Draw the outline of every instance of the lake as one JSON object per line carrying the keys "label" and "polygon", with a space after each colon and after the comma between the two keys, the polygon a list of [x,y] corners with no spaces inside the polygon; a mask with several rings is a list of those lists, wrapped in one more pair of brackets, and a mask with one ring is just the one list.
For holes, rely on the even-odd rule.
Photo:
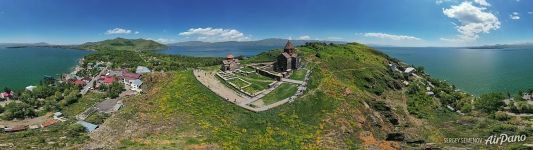
{"label": "lake", "polygon": [[77,64],[79,58],[80,58],[91,52],[87,51],[69,49],[51,48],[6,48],[0,47],[0,88],[8,87],[14,89],[21,89],[29,85],[36,85],[42,80],[45,75],[57,77],[57,75],[71,71],[73,67]]}
{"label": "lake", "polygon": [[191,46],[169,46],[169,49],[158,51],[163,54],[182,55],[186,56],[207,57],[224,57],[228,54],[232,54],[235,56],[254,56],[262,52],[278,48],[284,48],[281,46],[238,46],[216,47],[207,47],[201,46],[197,47]]}
{"label": "lake", "polygon": [[460,89],[476,95],[491,92],[506,92],[508,91],[513,93],[533,87],[533,48],[488,49],[443,48],[416,48],[394,47],[375,47],[379,50],[406,63],[424,67],[428,74],[439,79],[448,81],[455,85]]}

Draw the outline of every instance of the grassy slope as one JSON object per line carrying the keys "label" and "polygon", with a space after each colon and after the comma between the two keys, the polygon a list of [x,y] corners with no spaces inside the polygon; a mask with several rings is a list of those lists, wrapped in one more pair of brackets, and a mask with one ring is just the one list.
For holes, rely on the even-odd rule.
{"label": "grassy slope", "polygon": [[[435,143],[439,146],[451,146],[442,144],[443,137],[484,137],[496,131],[511,130],[500,122],[481,117],[460,116],[442,107],[436,98],[429,104],[422,102],[418,105],[407,106],[408,101],[419,101],[406,95],[405,91],[396,87],[397,81],[386,68],[387,56],[360,44],[349,44],[347,45],[312,45],[299,48],[300,56],[304,56],[307,61],[317,65],[312,73],[308,91],[294,102],[265,112],[253,113],[223,101],[196,80],[190,71],[178,71],[169,76],[146,77],[151,90],[145,95],[126,100],[124,109],[105,123],[108,127],[105,133],[97,134],[94,142],[107,144],[113,147],[150,149],[157,148],[204,148],[245,149],[298,149],[321,148],[338,148],[343,149],[377,147],[384,149],[417,146],[417,145],[384,140],[388,133],[402,132],[407,134],[407,142],[421,140],[427,143]],[[428,119],[418,119],[409,113],[408,108],[430,106],[434,109],[416,109],[425,114]],[[461,147],[499,148],[480,145],[451,145]],[[263,60],[271,59],[270,53],[266,53],[267,56],[262,55],[254,57]],[[470,125],[462,126],[458,122],[467,121]]]}
{"label": "grassy slope", "polygon": [[297,85],[292,84],[288,83],[282,83],[278,88],[274,90],[270,93],[261,98],[266,105],[271,104],[289,97],[293,95],[298,90]]}

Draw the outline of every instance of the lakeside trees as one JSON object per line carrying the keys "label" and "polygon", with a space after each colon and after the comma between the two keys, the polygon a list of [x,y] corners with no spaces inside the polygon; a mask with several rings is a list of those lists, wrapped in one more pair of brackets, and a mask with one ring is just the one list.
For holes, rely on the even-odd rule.
{"label": "lakeside trees", "polygon": [[505,99],[505,98],[504,94],[500,93],[488,93],[490,94],[485,94],[480,96],[480,98],[476,99],[475,103],[474,104],[476,109],[487,113],[492,113],[498,110],[504,106],[504,104],[502,100]]}

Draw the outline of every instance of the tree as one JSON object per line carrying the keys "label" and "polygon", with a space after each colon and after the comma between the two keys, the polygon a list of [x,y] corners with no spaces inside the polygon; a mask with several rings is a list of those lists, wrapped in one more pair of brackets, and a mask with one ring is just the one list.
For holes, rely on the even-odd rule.
{"label": "tree", "polygon": [[488,93],[490,94],[485,94],[480,97],[480,98],[476,100],[475,105],[476,106],[475,108],[481,111],[488,113],[492,113],[498,110],[498,109],[504,105],[503,101],[501,100],[505,99],[505,96],[501,93]]}
{"label": "tree", "polygon": [[123,85],[122,85],[116,81],[112,83],[108,88],[109,88],[108,97],[113,98],[115,98],[119,96],[122,91],[124,91]]}
{"label": "tree", "polygon": [[11,103],[10,103],[5,106],[5,110],[4,115],[5,119],[10,120],[17,118],[19,119],[23,119],[27,117],[32,117],[36,116],[36,114],[33,108],[29,105],[23,102],[13,102]]}

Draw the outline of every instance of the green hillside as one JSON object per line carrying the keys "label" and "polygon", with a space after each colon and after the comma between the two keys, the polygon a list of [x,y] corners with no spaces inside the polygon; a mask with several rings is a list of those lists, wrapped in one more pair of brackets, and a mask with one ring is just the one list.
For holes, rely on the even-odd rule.
{"label": "green hillside", "polygon": [[[360,44],[354,43],[342,45],[314,43],[298,47],[298,52],[313,69],[308,90],[293,103],[286,104],[265,112],[253,113],[224,101],[197,81],[190,70],[156,74],[146,76],[150,90],[144,95],[125,100],[125,108],[104,123],[101,131],[93,134],[91,144],[100,144],[110,148],[149,149],[327,149],[367,149],[372,148],[389,149],[452,148],[461,147],[491,149],[515,147],[519,145],[515,143],[500,145],[470,144],[444,144],[444,137],[486,137],[498,133],[517,133],[531,135],[533,129],[516,118],[503,121],[494,120],[493,113],[483,111],[484,105],[476,103],[484,99],[474,98],[465,93],[455,91],[454,87],[425,75],[420,67],[416,73],[421,77],[415,77],[392,71],[387,67],[388,63],[399,63],[386,55]],[[264,61],[273,58],[273,50],[242,62]],[[426,87],[430,83],[435,86],[435,97],[426,95]],[[461,115],[446,108],[447,104],[468,114]],[[410,81],[409,85],[402,84],[404,80]]]}
{"label": "green hillside", "polygon": [[91,50],[129,50],[142,51],[159,50],[167,48],[167,46],[156,42],[151,40],[139,39],[132,39],[116,38],[114,39],[107,40],[96,42],[89,42],[78,46],[78,48],[82,49]]}
{"label": "green hillside", "polygon": [[[63,111],[71,120],[50,128],[12,133],[0,133],[0,143],[23,143],[7,149],[28,149],[35,147],[46,149],[60,148],[71,149],[422,149],[431,148],[454,149],[460,148],[483,149],[504,149],[521,148],[521,144],[533,142],[531,138],[524,142],[485,145],[484,143],[464,144],[445,143],[444,138],[461,138],[476,137],[485,139],[490,136],[505,133],[509,135],[532,135],[531,117],[512,117],[501,112],[501,94],[490,94],[474,97],[466,93],[456,91],[453,85],[432,78],[423,72],[423,68],[417,66],[416,77],[390,70],[388,63],[398,64],[400,70],[411,67],[366,46],[357,43],[341,44],[310,43],[297,48],[298,53],[306,63],[307,68],[312,70],[307,90],[294,101],[264,112],[254,113],[223,100],[195,79],[191,68],[215,69],[222,58],[200,58],[157,54],[149,51],[116,50],[123,46],[113,46],[112,50],[100,50],[84,58],[87,62],[106,61],[111,62],[118,67],[132,69],[139,64],[155,69],[154,73],[143,75],[144,94],[122,98],[124,107],[118,112],[109,117],[94,133],[80,133],[77,126],[73,126],[73,115],[100,99],[97,95],[83,96],[79,102]],[[240,63],[262,62],[274,59],[280,50],[272,50],[242,61]],[[286,91],[281,90],[269,96],[274,100],[287,96],[291,89],[289,85]],[[464,115],[451,111],[447,106],[460,110]],[[435,96],[426,95],[430,86]],[[410,82],[407,86],[404,81]]]}

